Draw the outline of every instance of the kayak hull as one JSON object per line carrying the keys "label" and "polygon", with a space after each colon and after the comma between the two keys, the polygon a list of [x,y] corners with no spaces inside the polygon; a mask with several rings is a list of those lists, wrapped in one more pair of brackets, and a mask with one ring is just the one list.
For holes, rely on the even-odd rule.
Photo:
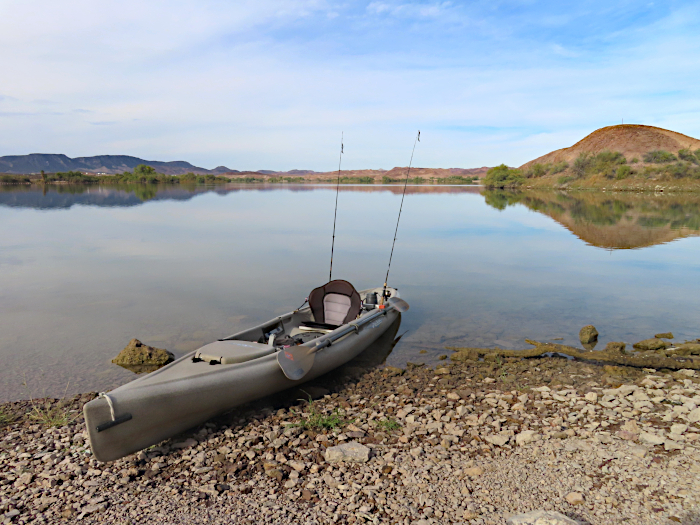
{"label": "kayak hull", "polygon": [[167,366],[109,392],[108,397],[100,397],[85,404],[84,411],[90,445],[96,459],[103,462],[112,461],[151,446],[200,424],[237,406],[307,382],[344,364],[359,355],[380,337],[400,315],[396,310],[388,309],[385,313],[370,323],[317,352],[313,366],[307,375],[296,381],[287,378],[277,364],[277,351],[242,363],[211,365],[194,359],[196,352],[191,352]]}

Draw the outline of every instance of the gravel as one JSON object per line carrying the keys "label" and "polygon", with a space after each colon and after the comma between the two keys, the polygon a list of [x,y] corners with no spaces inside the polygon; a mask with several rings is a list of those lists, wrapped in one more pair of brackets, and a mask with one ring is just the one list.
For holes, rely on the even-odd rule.
{"label": "gravel", "polygon": [[[391,368],[351,371],[340,380],[312,385],[321,397],[310,405],[289,394],[241,408],[178,437],[113,463],[99,463],[91,456],[79,410],[94,394],[45,403],[64,410],[73,421],[51,429],[26,415],[33,408],[27,401],[1,405],[5,418],[16,419],[0,428],[0,523],[144,523],[300,523],[505,524],[507,519],[535,511],[558,513],[580,524],[700,524],[700,426],[696,417],[700,396],[699,374],[690,371],[670,372],[604,367],[557,358],[507,359],[491,362],[442,363],[437,370],[409,364],[406,370]],[[334,428],[312,427],[323,422],[341,422]],[[353,449],[355,462],[338,458]]]}

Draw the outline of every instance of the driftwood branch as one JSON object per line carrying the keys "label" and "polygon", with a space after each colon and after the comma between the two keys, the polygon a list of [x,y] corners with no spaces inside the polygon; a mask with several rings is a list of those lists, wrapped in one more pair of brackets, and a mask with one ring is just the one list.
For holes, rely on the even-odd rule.
{"label": "driftwood branch", "polygon": [[628,353],[619,347],[609,348],[599,351],[591,351],[581,350],[565,345],[539,342],[525,339],[528,344],[534,345],[534,348],[519,350],[480,348],[447,347],[455,352],[450,358],[455,361],[477,360],[489,355],[493,356],[527,358],[538,357],[551,353],[561,354],[582,360],[595,361],[639,368],[669,369],[674,370],[687,369],[700,370],[700,357],[691,355],[679,356],[672,350]]}

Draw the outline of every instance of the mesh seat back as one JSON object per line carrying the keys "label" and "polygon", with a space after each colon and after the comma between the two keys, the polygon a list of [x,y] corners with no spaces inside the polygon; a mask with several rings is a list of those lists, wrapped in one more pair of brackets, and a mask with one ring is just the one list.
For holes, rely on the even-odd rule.
{"label": "mesh seat back", "polygon": [[361,309],[361,299],[359,294],[349,282],[342,280],[335,280],[313,290],[309,295],[309,304],[315,321],[337,326],[344,324],[357,317]]}

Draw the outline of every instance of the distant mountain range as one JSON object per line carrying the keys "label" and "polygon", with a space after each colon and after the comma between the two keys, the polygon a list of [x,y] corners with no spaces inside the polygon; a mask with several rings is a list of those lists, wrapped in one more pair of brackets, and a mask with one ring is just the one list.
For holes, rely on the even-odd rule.
{"label": "distant mountain range", "polygon": [[61,154],[31,154],[27,155],[0,156],[0,173],[21,174],[27,174],[38,173],[43,170],[48,173],[75,171],[86,172],[96,174],[114,174],[132,170],[141,163],[151,166],[160,173],[171,175],[179,175],[191,172],[198,174],[211,174],[236,173],[236,170],[232,170],[224,166],[220,166],[211,170],[198,167],[184,161],[163,162],[159,161],[150,161],[131,156],[121,155],[103,155],[88,157],[71,158]]}
{"label": "distant mountain range", "polygon": [[[301,177],[310,181],[327,179],[336,177],[338,172],[316,172],[312,170],[294,169],[287,171],[260,170],[256,171],[240,171],[221,166],[210,170],[195,166],[185,161],[173,161],[169,162],[151,161],[131,156],[121,155],[106,155],[72,158],[62,154],[29,154],[29,155],[0,156],[0,173],[29,175],[39,173],[43,170],[47,173],[74,171],[93,174],[114,174],[131,171],[140,164],[151,166],[158,172],[168,175],[180,175],[191,172],[200,175],[208,174],[225,175],[233,179],[240,177],[261,177],[265,179],[271,177]],[[419,177],[440,179],[458,176],[467,177],[481,177],[487,172],[487,167],[469,169],[455,168],[414,168],[410,169],[412,176]],[[390,170],[377,169],[361,170],[342,170],[341,177],[360,177],[371,178],[378,182],[384,177],[400,179],[405,177],[407,168],[396,167]]]}

